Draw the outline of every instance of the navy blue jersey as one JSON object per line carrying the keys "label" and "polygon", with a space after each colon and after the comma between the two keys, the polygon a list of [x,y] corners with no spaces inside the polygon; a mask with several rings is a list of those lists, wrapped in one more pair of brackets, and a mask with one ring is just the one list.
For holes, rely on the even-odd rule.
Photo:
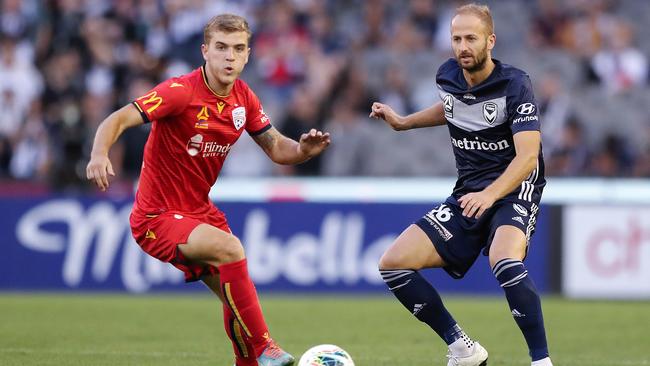
{"label": "navy blue jersey", "polygon": [[[480,191],[497,179],[505,170],[516,154],[512,135],[522,131],[540,131],[539,115],[530,80],[527,74],[521,70],[493,59],[495,68],[488,78],[478,85],[469,88],[456,59],[450,59],[439,68],[436,78],[440,96],[442,100],[455,156],[458,178],[452,196],[457,199],[466,193]],[[504,197],[534,202],[539,202],[545,182],[543,157],[541,147],[536,168],[519,187]]]}

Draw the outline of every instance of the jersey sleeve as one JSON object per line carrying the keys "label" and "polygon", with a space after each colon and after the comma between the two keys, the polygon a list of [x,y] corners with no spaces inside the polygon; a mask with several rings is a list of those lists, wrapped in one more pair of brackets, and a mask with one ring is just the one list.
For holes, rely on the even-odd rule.
{"label": "jersey sleeve", "polygon": [[147,123],[158,120],[162,118],[179,114],[183,111],[190,102],[192,95],[191,85],[185,80],[180,80],[177,78],[172,78],[161,83],[144,95],[136,99],[132,102],[139,111],[142,116],[143,120]]}
{"label": "jersey sleeve", "polygon": [[249,135],[254,136],[258,135],[269,130],[272,126],[268,117],[265,113],[261,104],[258,97],[251,91],[253,90],[248,89],[247,102],[247,115],[250,117],[247,122],[245,128]]}
{"label": "jersey sleeve", "polygon": [[534,95],[530,79],[527,75],[523,75],[517,82],[514,82],[508,94],[508,100],[507,104],[509,116],[510,127],[513,134],[523,131],[540,131],[540,125],[539,110]]}

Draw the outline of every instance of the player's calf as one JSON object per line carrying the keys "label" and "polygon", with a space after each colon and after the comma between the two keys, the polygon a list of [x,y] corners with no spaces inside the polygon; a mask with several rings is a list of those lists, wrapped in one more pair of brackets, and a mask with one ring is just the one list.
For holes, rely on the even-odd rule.
{"label": "player's calf", "polygon": [[405,269],[397,270],[380,269],[380,273],[389,289],[406,308],[419,320],[430,326],[445,342],[449,348],[449,366],[474,366],[485,365],[487,358],[487,351],[479,344],[470,339],[455,321],[444,305],[437,291],[417,271]]}
{"label": "player's calf", "polygon": [[533,361],[541,360],[548,357],[548,351],[540,299],[538,292],[522,261],[510,258],[506,258],[498,261],[493,268],[493,273],[504,290],[511,312],[516,322],[523,334],[529,348],[529,353]]}

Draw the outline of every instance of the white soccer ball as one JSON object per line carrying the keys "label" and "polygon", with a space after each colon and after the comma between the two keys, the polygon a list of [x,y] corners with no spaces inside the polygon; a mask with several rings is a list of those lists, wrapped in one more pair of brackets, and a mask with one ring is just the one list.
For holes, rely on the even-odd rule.
{"label": "white soccer ball", "polygon": [[327,344],[323,344],[312,347],[303,354],[299,361],[298,366],[354,366],[354,363],[350,355],[345,350],[335,345]]}

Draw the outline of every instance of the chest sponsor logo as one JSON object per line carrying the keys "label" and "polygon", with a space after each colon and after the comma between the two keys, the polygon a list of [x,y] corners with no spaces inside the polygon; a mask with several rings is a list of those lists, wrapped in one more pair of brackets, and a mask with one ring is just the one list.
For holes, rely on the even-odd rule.
{"label": "chest sponsor logo", "polygon": [[524,103],[522,104],[521,104],[517,107],[516,112],[521,115],[529,115],[535,112],[535,105],[532,103]]}
{"label": "chest sponsor logo", "polygon": [[237,130],[241,129],[244,125],[246,121],[246,111],[244,107],[238,107],[234,109],[233,108],[232,115],[233,123],[235,127]]}
{"label": "chest sponsor logo", "polygon": [[208,121],[209,115],[208,110],[206,106],[203,106],[197,115],[197,121],[195,124],[195,128],[206,129],[210,126],[208,126]]}
{"label": "chest sponsor logo", "polygon": [[498,113],[498,109],[497,105],[493,102],[487,102],[483,104],[483,116],[485,120],[488,124],[493,125],[495,122],[497,118]]}
{"label": "chest sponsor logo", "polygon": [[232,144],[221,145],[214,141],[204,141],[204,137],[200,134],[196,134],[189,140],[186,146],[186,149],[189,155],[193,157],[198,156],[200,153],[203,158],[210,157],[225,157],[231,149]]}
{"label": "chest sponsor logo", "polygon": [[480,140],[478,137],[474,137],[474,140],[467,139],[466,137],[462,139],[458,139],[451,137],[452,144],[454,147],[466,150],[474,150],[497,151],[504,150],[510,148],[508,141],[504,139],[497,141],[492,142]]}
{"label": "chest sponsor logo", "polygon": [[453,98],[451,94],[448,94],[443,97],[443,105],[445,116],[445,117],[449,119],[453,118]]}

